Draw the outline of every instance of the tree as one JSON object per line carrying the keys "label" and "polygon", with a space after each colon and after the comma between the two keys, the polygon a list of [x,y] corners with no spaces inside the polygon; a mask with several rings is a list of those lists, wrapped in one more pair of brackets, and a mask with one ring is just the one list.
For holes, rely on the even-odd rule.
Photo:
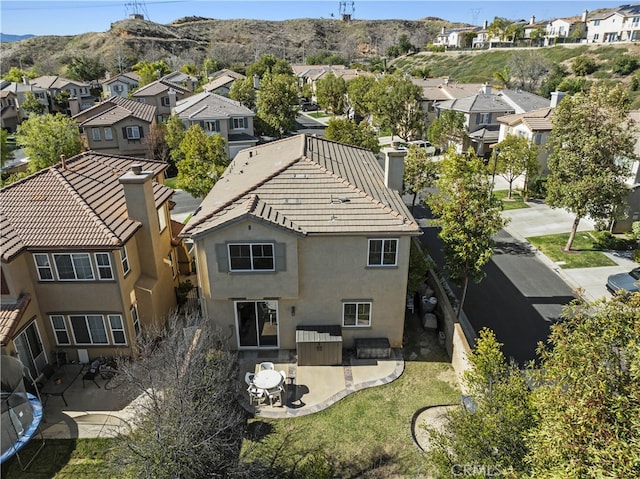
{"label": "tree", "polygon": [[509,67],[505,66],[502,71],[498,71],[493,73],[493,78],[502,84],[503,87],[508,89],[511,85],[511,77],[509,69]]}
{"label": "tree", "polygon": [[372,89],[367,93],[366,100],[370,104],[374,119],[379,127],[391,130],[391,134],[399,136],[404,140],[408,140],[416,136],[421,136],[424,129],[424,117],[421,106],[422,89],[416,85],[408,78],[403,75],[388,75],[383,77],[374,84]]}
{"label": "tree", "polygon": [[210,321],[198,318],[190,324],[184,324],[174,315],[164,331],[148,333],[139,338],[139,348],[145,358],[134,362],[118,361],[119,374],[124,375],[125,387],[141,396],[136,402],[130,433],[119,435],[113,459],[113,467],[121,477],[177,478],[192,479],[204,477],[259,477],[250,472],[260,466],[246,462],[241,464],[241,450],[247,414],[237,400],[238,362],[236,353],[230,351],[222,334],[212,326]]}
{"label": "tree", "polygon": [[640,292],[627,296],[616,296],[609,300],[600,299],[588,304],[576,300],[563,310],[562,321],[553,325],[546,345],[540,344],[538,352],[542,362],[538,388],[532,392],[538,423],[531,433],[529,443],[531,454],[532,478],[640,477],[640,456],[638,445],[640,426]]}
{"label": "tree", "polygon": [[593,219],[609,220],[628,195],[628,187],[624,184],[629,172],[627,160],[634,158],[633,123],[629,123],[627,118],[629,107],[626,92],[619,86],[611,88],[595,83],[587,94],[579,93],[566,98],[556,107],[552,120],[553,127],[548,143],[550,151],[548,159],[547,203],[553,207],[564,207],[576,216],[564,250],[570,251],[581,218],[588,216]]}
{"label": "tree", "polygon": [[18,83],[23,83],[25,78],[30,79],[36,78],[38,76],[35,72],[23,70],[15,66],[10,68],[8,72],[5,73],[2,77],[2,79],[8,81]]}
{"label": "tree", "polygon": [[252,109],[256,106],[256,91],[254,87],[254,82],[252,77],[245,77],[247,78],[234,80],[229,92],[229,97],[241,103],[246,107]]}
{"label": "tree", "polygon": [[489,38],[495,37],[501,40],[506,40],[508,34],[509,28],[513,22],[503,17],[494,17],[494,19],[488,27],[487,32]]}
{"label": "tree", "polygon": [[470,150],[466,153],[456,153],[451,147],[442,160],[441,174],[436,183],[438,192],[428,197],[427,201],[441,228],[439,236],[443,242],[443,249],[445,256],[445,262],[450,278],[462,286],[462,295],[458,312],[459,316],[463,308],[469,279],[478,282],[484,277],[483,267],[490,259],[493,253],[493,237],[505,224],[500,212],[499,202],[490,195],[491,187],[483,160]]}
{"label": "tree", "polygon": [[4,129],[0,129],[0,154],[1,152],[0,161],[0,166],[4,166],[6,161],[13,159],[13,154],[9,147],[7,140],[8,138],[8,132]]}
{"label": "tree", "polygon": [[590,83],[583,77],[567,77],[562,80],[557,86],[557,90],[567,93],[568,95],[572,95],[579,92],[585,92],[590,88]]}
{"label": "tree", "polygon": [[163,161],[168,162],[170,158],[170,149],[166,139],[166,133],[167,128],[165,123],[159,124],[153,123],[150,128],[149,135],[143,140],[147,148],[147,157]]}
{"label": "tree", "polygon": [[140,61],[132,67],[132,71],[140,75],[139,86],[140,87],[144,86],[157,80],[171,71],[167,64],[163,61],[157,61],[152,63],[147,61]]}
{"label": "tree", "polygon": [[40,115],[44,113],[46,109],[46,105],[43,104],[35,95],[32,91],[27,91],[24,96],[24,99],[21,105],[22,110],[27,113],[34,113],[32,114]]}
{"label": "tree", "polygon": [[103,77],[106,71],[106,68],[100,57],[78,56],[71,58],[66,68],[67,76],[72,79],[84,81],[93,80],[97,80]]}
{"label": "tree", "polygon": [[269,74],[268,72],[260,82],[260,92],[257,102],[257,116],[273,129],[279,138],[289,131],[293,129],[295,125],[295,120],[299,106],[298,101],[298,90],[295,78],[293,76],[284,74]]}
{"label": "tree", "polygon": [[176,164],[178,172],[176,184],[178,188],[183,190],[195,197],[202,198],[206,196],[227,167],[229,162],[225,149],[225,141],[220,134],[207,135],[199,125],[192,125],[186,132],[180,146],[182,157]]}
{"label": "tree", "polygon": [[317,101],[320,106],[337,114],[342,114],[345,109],[345,96],[347,92],[346,81],[341,77],[336,77],[333,73],[329,72],[322,78],[316,82],[316,91]]}
{"label": "tree", "polygon": [[417,196],[419,192],[434,185],[439,169],[439,164],[428,155],[426,149],[415,145],[410,145],[404,162],[404,173],[403,180],[405,193],[413,195],[411,208],[412,214],[414,209]]}
{"label": "tree", "polygon": [[462,143],[464,137],[465,127],[465,117],[463,113],[452,110],[441,110],[438,117],[430,124],[427,130],[427,137],[432,144],[437,146],[443,151],[447,149],[450,145],[455,144]]}
{"label": "tree", "polygon": [[368,149],[377,154],[380,150],[379,142],[376,133],[365,120],[357,124],[350,119],[342,118],[332,118],[328,121],[325,133],[325,138],[329,140],[335,141],[346,144],[353,145]]}
{"label": "tree", "polygon": [[512,185],[516,178],[524,174],[529,178],[533,177],[539,169],[539,165],[537,160],[538,154],[538,147],[526,138],[520,138],[514,135],[507,135],[504,140],[496,145],[495,152],[490,158],[488,166],[488,170],[503,177],[509,183],[508,199],[512,199]]}
{"label": "tree", "polygon": [[283,59],[278,58],[271,54],[265,54],[260,57],[257,62],[255,62],[249,65],[246,70],[246,76],[252,79],[254,75],[258,75],[259,78],[263,78],[267,74],[275,75],[280,74],[292,75],[293,71],[290,64]]}
{"label": "tree", "polygon": [[[507,362],[493,332],[485,328],[480,331],[474,348],[468,356],[470,367],[464,374],[463,379],[468,394],[462,406],[448,411],[442,431],[429,430],[430,446],[427,456],[429,462],[433,467],[432,473],[439,478],[472,477],[528,477],[529,467],[527,461],[528,449],[525,441],[528,433],[535,424],[535,420],[525,377],[516,364]],[[476,466],[475,473],[468,472],[463,468]]]}
{"label": "tree", "polygon": [[371,113],[371,107],[370,103],[367,99],[367,92],[372,89],[376,82],[375,77],[360,75],[346,82],[348,99],[349,106],[353,109],[356,117],[365,118]]}
{"label": "tree", "polygon": [[546,34],[546,30],[544,26],[539,26],[535,28],[530,32],[530,37],[532,44],[532,46],[542,46],[542,43]]}
{"label": "tree", "polygon": [[632,73],[639,68],[640,64],[637,58],[629,55],[620,55],[615,58],[612,64],[612,68],[613,72],[619,75],[623,76],[628,75]]}
{"label": "tree", "polygon": [[597,67],[596,62],[590,57],[585,55],[581,55],[572,59],[571,67],[575,75],[580,76],[585,76],[591,74],[596,71]]}
{"label": "tree", "polygon": [[546,75],[549,70],[549,63],[547,59],[537,51],[531,50],[520,50],[513,53],[510,57],[508,63],[508,68],[513,79],[517,79],[517,86],[531,92],[535,91],[541,79]]}
{"label": "tree", "polygon": [[80,153],[82,149],[82,144],[77,125],[71,118],[61,114],[46,114],[32,117],[25,121],[18,127],[16,136],[17,144],[23,147],[25,153],[30,159],[28,169],[32,173],[53,165],[60,161],[60,156],[64,155],[68,158]]}
{"label": "tree", "polygon": [[551,70],[542,81],[539,90],[539,94],[546,98],[550,98],[552,92],[556,91],[558,88],[558,86],[568,74],[566,69],[563,65],[559,63],[552,64]]}

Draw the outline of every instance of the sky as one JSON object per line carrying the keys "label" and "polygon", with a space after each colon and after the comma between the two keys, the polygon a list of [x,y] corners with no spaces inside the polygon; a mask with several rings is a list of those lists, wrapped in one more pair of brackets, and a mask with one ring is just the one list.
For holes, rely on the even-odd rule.
{"label": "sky", "polygon": [[449,21],[481,25],[486,18],[489,22],[497,16],[513,20],[528,19],[534,14],[537,20],[579,15],[586,9],[590,11],[600,8],[614,8],[626,2],[566,0],[562,1],[544,0],[533,1],[509,0],[476,1],[460,0],[439,1],[423,0],[396,1],[392,0],[357,0],[345,2],[335,0],[289,0],[281,1],[259,0],[255,1],[235,0],[220,1],[200,0],[43,0],[0,0],[0,33],[20,35],[28,34],[41,35],[75,35],[83,33],[108,31],[112,22],[124,19],[136,11],[143,14],[145,18],[157,23],[166,24],[186,16],[197,16],[219,19],[238,19],[282,20],[300,18],[339,18],[342,12],[352,13],[353,19],[368,20],[397,19],[416,20],[426,17],[438,17]]}

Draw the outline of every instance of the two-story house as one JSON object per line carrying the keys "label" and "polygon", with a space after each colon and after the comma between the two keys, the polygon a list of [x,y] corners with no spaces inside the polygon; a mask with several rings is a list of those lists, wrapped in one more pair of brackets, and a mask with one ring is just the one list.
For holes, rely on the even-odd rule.
{"label": "two-story house", "polygon": [[9,132],[15,132],[18,125],[19,125],[20,121],[17,96],[15,93],[8,90],[0,90],[0,127]]}
{"label": "two-story house", "polygon": [[239,102],[210,92],[202,92],[178,101],[172,112],[183,122],[186,128],[194,124],[200,125],[207,134],[220,134],[225,140],[228,157],[233,159],[239,151],[256,145],[258,140],[254,135],[253,121],[255,114],[252,110],[244,106]]}
{"label": "two-story house", "polygon": [[586,24],[588,12],[584,11],[582,16],[576,16],[564,18],[556,18],[548,22],[545,32],[545,45],[552,45],[558,43],[564,42],[571,37],[575,41],[580,41],[586,34]]}
{"label": "two-story house", "polygon": [[78,123],[82,139],[86,149],[106,154],[115,154],[144,157],[148,155],[148,150],[145,138],[150,138],[150,129],[156,122],[156,105],[147,104],[117,96],[113,96],[72,117]]}
{"label": "two-story house", "polygon": [[[30,83],[36,87],[47,91],[49,103],[49,110],[53,112],[60,112],[71,116],[76,114],[83,110],[87,109],[94,105],[98,98],[91,93],[91,84],[87,82],[73,80],[58,76],[42,76],[31,80]],[[59,101],[61,92],[68,95],[68,103]]]}
{"label": "two-story house", "polygon": [[629,118],[633,123],[634,127],[635,145],[634,153],[637,156],[631,161],[629,175],[626,180],[626,184],[629,190],[629,194],[626,200],[626,203],[622,209],[621,217],[615,220],[611,229],[615,233],[625,233],[630,231],[634,222],[640,221],[640,129],[637,128],[640,123],[640,110],[632,110],[629,114]]}
{"label": "two-story house", "polygon": [[161,77],[160,80],[163,80],[173,84],[178,85],[184,88],[190,92],[194,92],[196,90],[199,81],[197,77],[189,74],[178,71],[175,71]]}
{"label": "two-story house", "polygon": [[[24,77],[23,82],[11,82],[0,79],[0,91],[7,95],[7,98],[11,98],[14,103],[15,111],[6,112],[13,119],[5,124],[10,125],[17,121],[16,126],[29,117],[29,112],[25,111],[22,107],[24,103],[26,94],[29,92],[33,94],[36,99],[42,104],[44,108],[43,113],[49,113],[49,101],[47,91],[32,84],[28,78]],[[6,129],[8,127],[2,126]]]}
{"label": "two-story house", "polygon": [[69,360],[117,354],[135,355],[136,336],[142,331],[153,332],[162,325],[176,306],[175,286],[178,281],[175,247],[172,243],[168,204],[174,191],[163,185],[166,162],[85,152],[0,189],[0,205],[2,296],[2,313],[0,317],[0,340],[3,354],[17,354],[36,378],[45,365],[55,360],[55,352],[66,352]]}
{"label": "two-story house", "polygon": [[640,4],[628,4],[600,13],[594,13],[589,16],[587,23],[587,43],[594,43],[627,42],[640,41]]}
{"label": "two-story house", "polygon": [[522,113],[542,108],[549,106],[549,100],[534,94],[521,90],[494,90],[488,85],[483,85],[479,92],[473,95],[452,100],[439,101],[433,106],[438,110],[452,110],[460,112],[465,115],[465,140],[458,147],[458,151],[465,151],[471,146],[479,156],[488,157],[491,153],[490,147],[498,141],[500,125],[497,118],[501,116],[517,113]]}
{"label": "two-story house", "polygon": [[103,95],[105,98],[117,96],[128,98],[132,91],[138,88],[140,79],[139,75],[133,72],[126,72],[112,77],[107,77],[107,79],[102,82]]}
{"label": "two-story house", "polygon": [[297,330],[330,327],[341,339],[343,348],[351,348],[357,338],[387,338],[392,347],[401,347],[402,343],[411,238],[422,232],[396,190],[386,185],[402,188],[403,155],[387,155],[384,172],[372,151],[302,134],[241,151],[212,189],[182,233],[194,241],[199,284],[205,315],[230,334],[232,347],[239,349],[296,349]]}
{"label": "two-story house", "polygon": [[224,96],[228,96],[233,83],[238,79],[242,80],[246,79],[245,75],[225,69],[215,73],[211,79],[207,83],[203,85],[203,91],[214,93]]}
{"label": "two-story house", "polygon": [[167,120],[171,114],[171,110],[176,104],[176,102],[191,95],[191,91],[179,85],[160,79],[141,87],[131,95],[131,99],[146,104],[156,106],[156,122],[159,124]]}
{"label": "two-story house", "polygon": [[[441,32],[436,37],[434,44],[435,45],[443,46],[447,48],[468,48],[474,46],[473,39],[483,29],[479,27],[464,27],[446,30],[446,27],[442,27]],[[484,29],[486,32],[486,25]]]}

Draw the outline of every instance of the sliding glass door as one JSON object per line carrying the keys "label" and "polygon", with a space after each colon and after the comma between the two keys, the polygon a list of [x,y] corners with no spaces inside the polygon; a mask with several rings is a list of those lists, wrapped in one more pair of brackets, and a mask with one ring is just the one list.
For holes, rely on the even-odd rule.
{"label": "sliding glass door", "polygon": [[236,327],[239,345],[240,348],[277,348],[279,344],[278,339],[278,322],[277,301],[273,300],[264,300],[260,301],[235,301]]}
{"label": "sliding glass door", "polygon": [[27,367],[28,367],[33,378],[37,377],[47,363],[46,354],[43,347],[41,339],[35,320],[13,340],[20,361]]}

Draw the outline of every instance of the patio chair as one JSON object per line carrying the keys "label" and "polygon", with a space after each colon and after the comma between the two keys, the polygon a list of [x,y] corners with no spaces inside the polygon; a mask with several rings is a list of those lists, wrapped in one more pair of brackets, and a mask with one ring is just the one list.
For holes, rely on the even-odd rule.
{"label": "patio chair", "polygon": [[280,405],[282,406],[283,405],[282,400],[282,393],[284,392],[284,388],[281,386],[279,386],[266,392],[269,400],[270,405],[273,406],[273,404],[276,399],[280,401]]}
{"label": "patio chair", "polygon": [[85,386],[85,381],[93,381],[96,386],[100,389],[100,386],[95,379],[100,370],[100,361],[96,359],[91,363],[90,367],[87,372],[83,375],[82,379],[83,383],[83,389]]}
{"label": "patio chair", "polygon": [[279,372],[282,378],[282,383],[284,384],[286,382],[287,378],[287,373],[285,371],[281,370]]}
{"label": "patio chair", "polygon": [[272,362],[261,362],[259,366],[259,370],[272,370],[276,368]]}
{"label": "patio chair", "polygon": [[252,385],[250,385],[247,389],[247,390],[249,394],[250,403],[252,406],[255,399],[257,405],[258,405],[263,402],[263,401],[265,397],[265,391]]}
{"label": "patio chair", "polygon": [[248,386],[251,386],[253,383],[253,379],[255,375],[255,374],[251,372],[247,372],[245,375],[245,381]]}

